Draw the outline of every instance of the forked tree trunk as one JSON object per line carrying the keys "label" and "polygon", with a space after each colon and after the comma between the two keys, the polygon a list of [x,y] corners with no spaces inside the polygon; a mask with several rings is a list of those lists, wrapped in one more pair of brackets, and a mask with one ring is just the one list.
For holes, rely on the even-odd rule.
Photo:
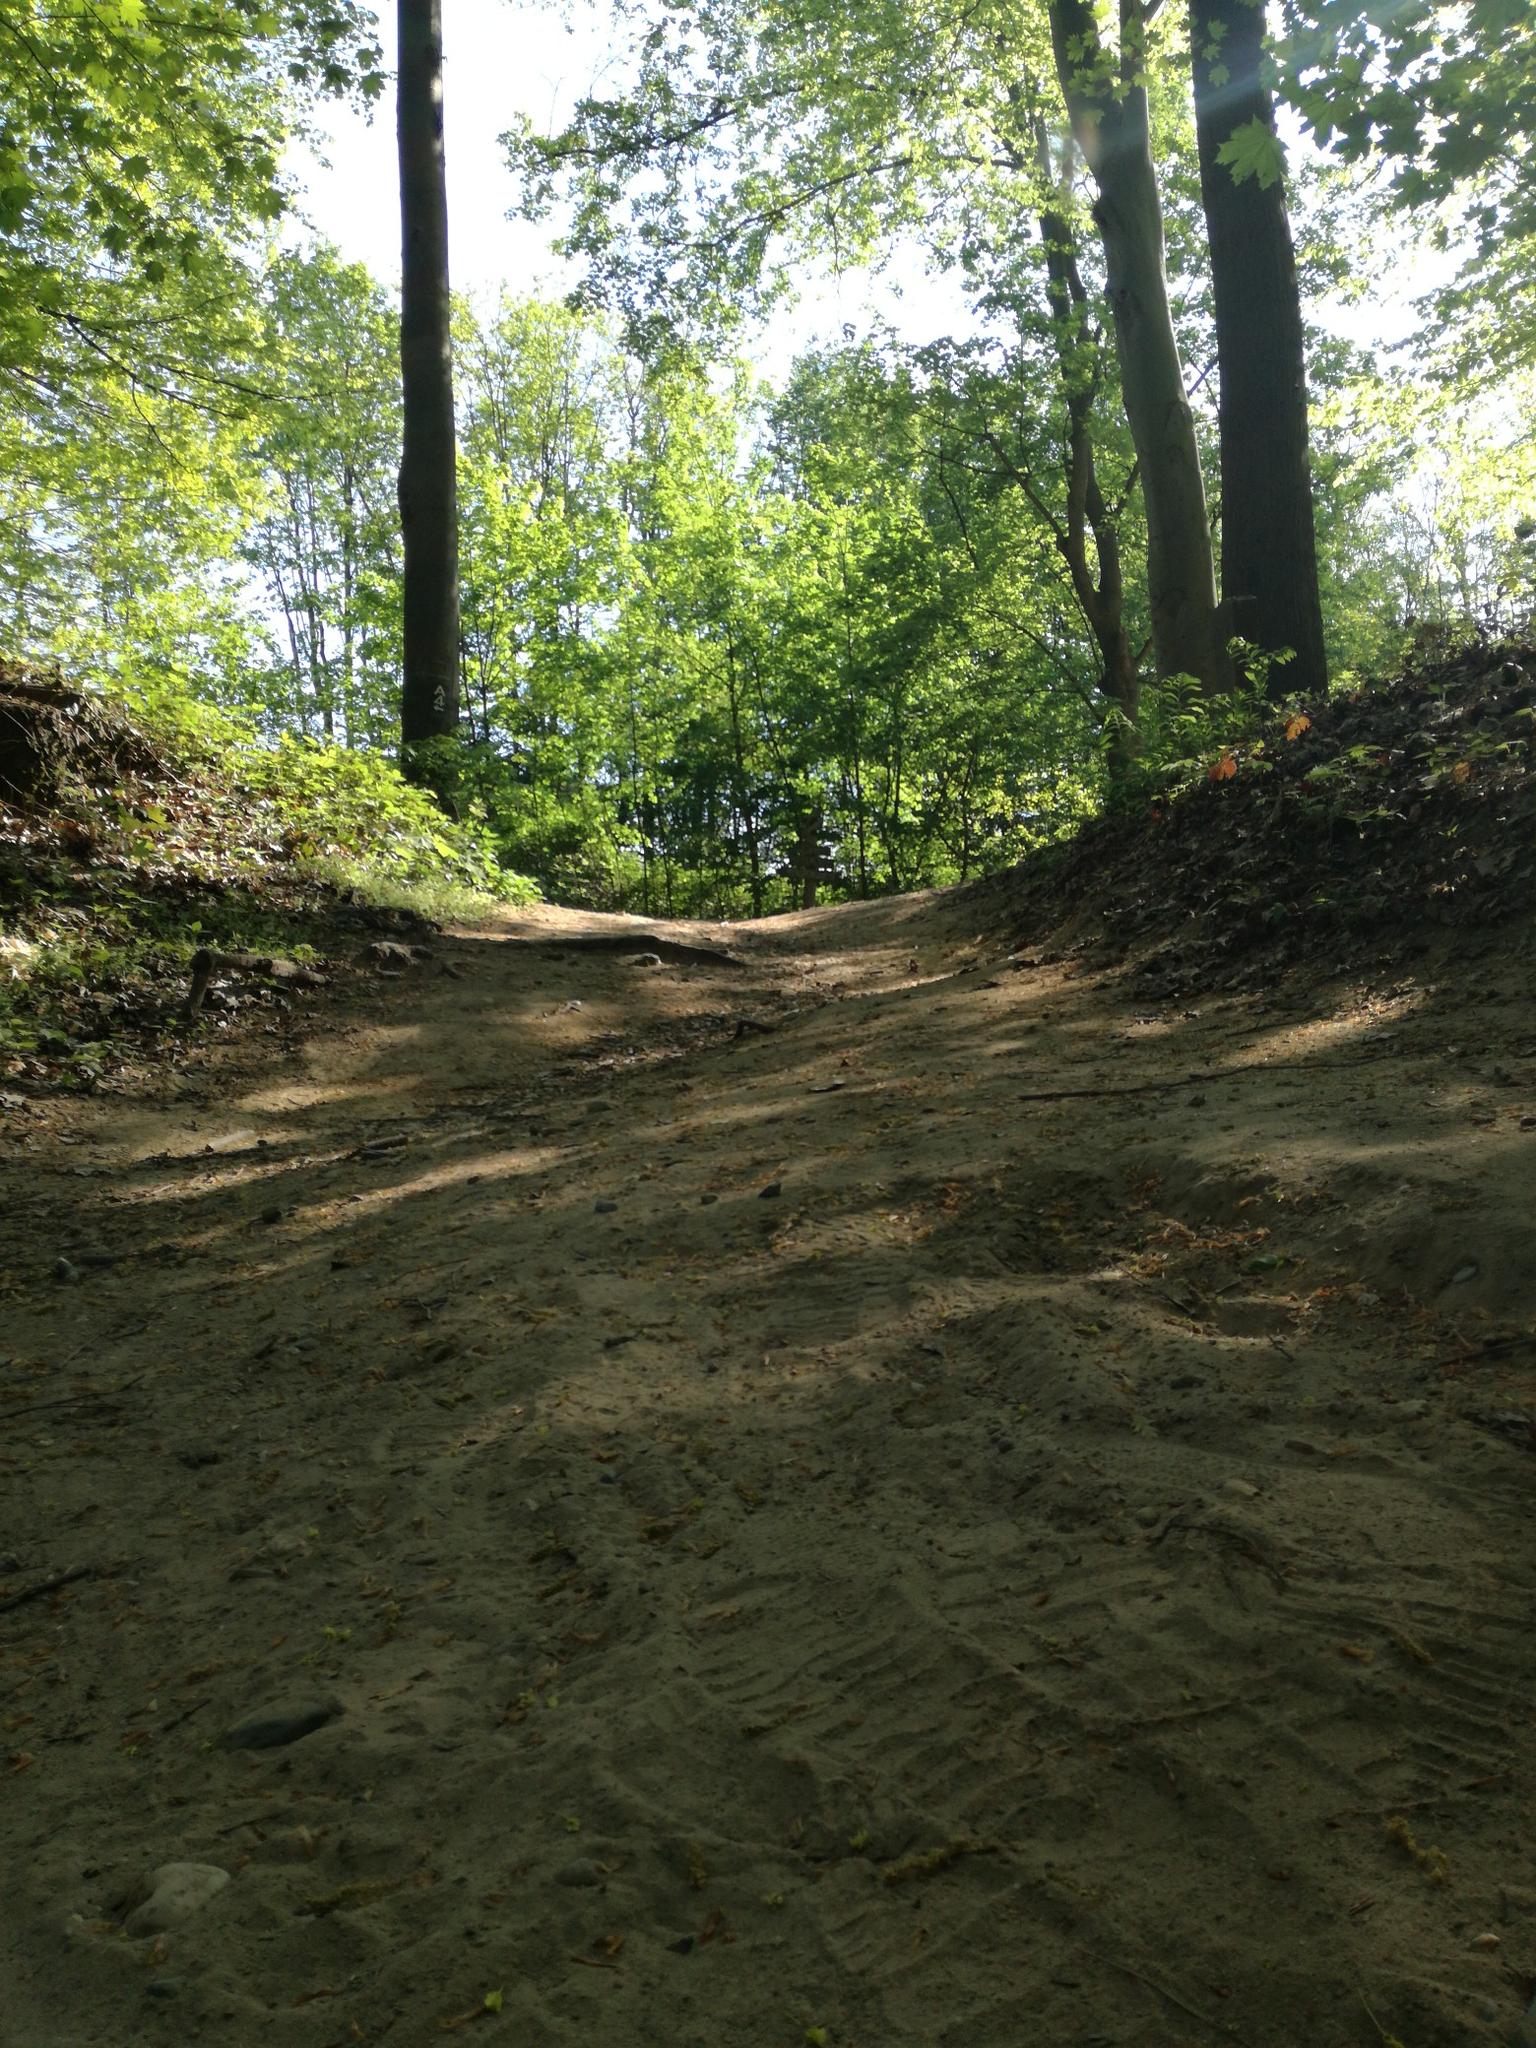
{"label": "forked tree trunk", "polygon": [[1185,389],[1167,290],[1161,205],[1150,143],[1147,93],[1140,80],[1145,60],[1144,13],[1134,0],[1121,0],[1121,46],[1118,61],[1102,44],[1092,0],[1050,0],[1049,11],[1056,70],[1077,141],[1098,190],[1093,215],[1101,238],[1123,404],[1137,455],[1148,527],[1148,590],[1155,662],[1159,675],[1189,674],[1213,692],[1230,687],[1231,671],[1217,609],[1213,555],[1193,417]]}
{"label": "forked tree trunk", "polygon": [[443,130],[441,0],[398,0],[397,126],[402,236],[401,358],[403,401],[403,444],[398,486],[403,548],[403,682],[401,716],[402,766],[418,782],[431,774],[422,743],[454,734],[459,717],[459,613],[455,430],[451,352],[446,190]]}
{"label": "forked tree trunk", "polygon": [[1303,325],[1296,268],[1282,177],[1237,176],[1218,155],[1236,131],[1256,124],[1274,136],[1273,102],[1262,72],[1264,17],[1262,0],[1190,0],[1189,21],[1202,194],[1209,238],[1220,384],[1221,516],[1224,608],[1231,630],[1263,651],[1292,649],[1295,659],[1272,671],[1275,692],[1322,693],[1327,681],[1309,456]]}

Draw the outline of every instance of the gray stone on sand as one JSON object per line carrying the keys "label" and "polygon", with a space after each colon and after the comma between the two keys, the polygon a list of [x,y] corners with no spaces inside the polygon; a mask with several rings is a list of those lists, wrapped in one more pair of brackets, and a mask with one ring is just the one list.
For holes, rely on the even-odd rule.
{"label": "gray stone on sand", "polygon": [[128,1915],[124,1924],[126,1934],[134,1938],[156,1935],[179,1924],[198,1911],[230,1883],[230,1873],[217,1866],[180,1862],[167,1864],[154,1871],[143,1890],[146,1894]]}
{"label": "gray stone on sand", "polygon": [[260,1750],[285,1746],[303,1738],[342,1716],[344,1709],[338,1702],[328,1700],[290,1703],[274,1707],[235,1726],[220,1739],[220,1746],[227,1750]]}

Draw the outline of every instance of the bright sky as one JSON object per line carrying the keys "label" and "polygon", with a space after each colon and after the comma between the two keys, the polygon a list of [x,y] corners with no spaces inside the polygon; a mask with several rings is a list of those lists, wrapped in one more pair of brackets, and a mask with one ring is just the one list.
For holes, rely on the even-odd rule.
{"label": "bright sky", "polygon": [[[601,6],[569,8],[569,23],[552,9],[505,0],[442,0],[442,94],[449,180],[449,259],[455,290],[488,300],[505,284],[519,295],[560,296],[574,280],[551,247],[552,226],[507,218],[517,190],[499,140],[522,114],[546,129],[557,127],[584,93],[616,87],[618,68]],[[330,140],[320,161],[308,150],[294,153],[288,166],[307,191],[302,212],[318,234],[389,283],[399,282],[399,220],[393,96],[386,91],[371,122],[345,109],[330,109]],[[907,340],[923,343],[951,333],[965,318],[961,301],[944,279],[926,280],[916,264],[906,264],[898,280],[814,279],[795,308],[777,312],[762,343],[760,368],[778,376],[812,337],[837,335],[846,321],[861,329],[876,315],[891,320]],[[392,35],[391,8],[381,8],[381,26]],[[385,40],[385,60],[393,67],[393,50]]]}
{"label": "bright sky", "polygon": [[[520,295],[560,296],[573,280],[550,246],[551,227],[507,218],[517,190],[498,139],[521,115],[548,129],[564,121],[576,101],[596,87],[617,85],[617,68],[601,7],[572,9],[569,23],[553,10],[502,0],[443,0],[445,139],[450,218],[450,267],[454,288],[477,298],[493,298],[504,282]],[[289,166],[308,193],[302,209],[315,230],[385,281],[399,280],[399,228],[393,99],[386,93],[370,123],[347,109],[332,109],[324,162],[307,150],[295,152]],[[895,321],[910,340],[922,342],[952,331],[961,315],[943,280],[928,284],[913,272],[905,289],[860,278],[819,281],[794,311],[777,314],[761,350],[763,370],[777,375],[812,336],[833,334],[847,321],[863,327],[875,311]],[[391,9],[385,8],[386,62],[393,66]]]}
{"label": "bright sky", "polygon": [[[450,215],[450,261],[454,288],[480,298],[494,297],[504,282],[520,295],[560,296],[571,280],[549,246],[549,228],[508,218],[516,187],[497,138],[521,115],[548,129],[562,123],[576,100],[597,86],[616,86],[618,66],[602,5],[572,5],[569,22],[552,8],[506,0],[443,0],[446,146]],[[333,110],[325,163],[306,150],[294,154],[290,167],[308,192],[304,210],[314,229],[384,280],[398,280],[399,234],[393,104],[387,94],[371,123],[345,109]],[[951,280],[925,277],[914,260],[897,266],[896,280],[816,279],[795,309],[777,313],[759,348],[760,368],[776,377],[813,337],[834,337],[846,321],[863,330],[876,315],[889,319],[905,339],[919,344],[967,325],[964,307]],[[1389,300],[1319,309],[1326,325],[1359,343],[1399,339],[1414,328],[1410,298],[1430,281],[1420,262],[1410,258],[1397,272],[1398,286]],[[392,8],[380,9],[386,37],[392,32]]]}

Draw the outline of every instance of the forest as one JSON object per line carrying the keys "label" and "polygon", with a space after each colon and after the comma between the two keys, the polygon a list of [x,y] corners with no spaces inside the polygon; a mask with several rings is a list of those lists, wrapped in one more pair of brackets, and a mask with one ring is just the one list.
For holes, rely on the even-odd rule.
{"label": "forest", "polygon": [[1536,1368],[1536,11],[1520,0],[584,0],[561,11],[434,0],[0,0],[0,2048],[418,2048],[446,2037],[538,2048],[1536,2048],[1536,1567],[1530,1536]]}
{"label": "forest", "polygon": [[[1521,630],[1536,599],[1527,15],[1503,0],[1452,15],[1338,4],[1277,16],[1232,0],[1200,7],[947,12],[619,8],[613,34],[633,39],[622,97],[581,99],[559,132],[509,131],[505,204],[548,216],[572,280],[565,296],[452,302],[458,598],[451,708],[415,767],[506,869],[569,904],[728,917],[965,880],[1002,869],[1095,813],[1251,736],[1260,705],[1385,672],[1415,649]],[[396,495],[402,427],[397,287],[306,234],[282,149],[339,95],[369,104],[384,88],[378,23],[350,6],[39,5],[6,21],[0,542],[6,650],[172,716],[210,706],[252,735],[401,759],[405,572]],[[954,332],[914,343],[885,323],[815,339],[774,379],[753,369],[762,334],[803,268],[873,267],[898,246],[945,292]],[[1376,339],[1372,295],[1418,276],[1407,322]]]}

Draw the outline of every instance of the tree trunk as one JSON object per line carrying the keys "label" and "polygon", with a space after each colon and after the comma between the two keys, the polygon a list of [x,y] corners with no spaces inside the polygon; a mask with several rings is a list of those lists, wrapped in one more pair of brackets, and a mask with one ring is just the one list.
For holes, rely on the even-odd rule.
{"label": "tree trunk", "polygon": [[[1100,691],[1113,705],[1107,764],[1112,789],[1125,784],[1136,757],[1141,676],[1124,618],[1124,593],[1118,519],[1105,499],[1098,477],[1091,418],[1101,381],[1099,337],[1088,326],[1089,297],[1082,278],[1069,208],[1073,163],[1072,145],[1067,143],[1059,173],[1053,167],[1048,132],[1043,121],[1035,124],[1037,163],[1044,183],[1060,192],[1061,205],[1043,207],[1040,223],[1058,368],[1066,399],[1068,427],[1066,456],[1067,510],[1065,525],[1055,527],[1056,539],[1101,657]],[[1092,533],[1094,560],[1090,561],[1087,538]]]}
{"label": "tree trunk", "polygon": [[441,0],[398,0],[397,125],[402,235],[401,361],[403,398],[403,441],[398,490],[403,546],[403,683],[401,717],[402,766],[413,780],[428,779],[422,743],[454,734],[459,716],[459,618],[456,474],[442,95]]}
{"label": "tree trunk", "polygon": [[1213,556],[1192,411],[1187,399],[1167,291],[1161,204],[1151,152],[1146,88],[1137,82],[1145,60],[1144,16],[1134,0],[1121,0],[1121,45],[1118,68],[1100,41],[1092,0],[1050,0],[1050,23],[1057,72],[1077,142],[1094,177],[1098,196],[1093,212],[1103,246],[1123,403],[1136,450],[1148,526],[1148,585],[1154,654],[1159,675],[1190,674],[1211,691],[1230,687],[1231,673],[1217,611]]}
{"label": "tree trunk", "polygon": [[820,805],[808,801],[799,815],[796,864],[798,871],[800,907],[806,909],[816,907],[821,870],[821,843],[823,820]]}
{"label": "tree trunk", "polygon": [[1264,14],[1261,0],[1190,0],[1189,21],[1202,194],[1209,238],[1220,386],[1221,516],[1224,608],[1230,631],[1266,652],[1289,647],[1296,658],[1272,671],[1276,692],[1322,693],[1327,682],[1309,457],[1303,326],[1295,261],[1282,177],[1237,176],[1218,154],[1236,130],[1258,125],[1274,135],[1273,103],[1262,73]]}

